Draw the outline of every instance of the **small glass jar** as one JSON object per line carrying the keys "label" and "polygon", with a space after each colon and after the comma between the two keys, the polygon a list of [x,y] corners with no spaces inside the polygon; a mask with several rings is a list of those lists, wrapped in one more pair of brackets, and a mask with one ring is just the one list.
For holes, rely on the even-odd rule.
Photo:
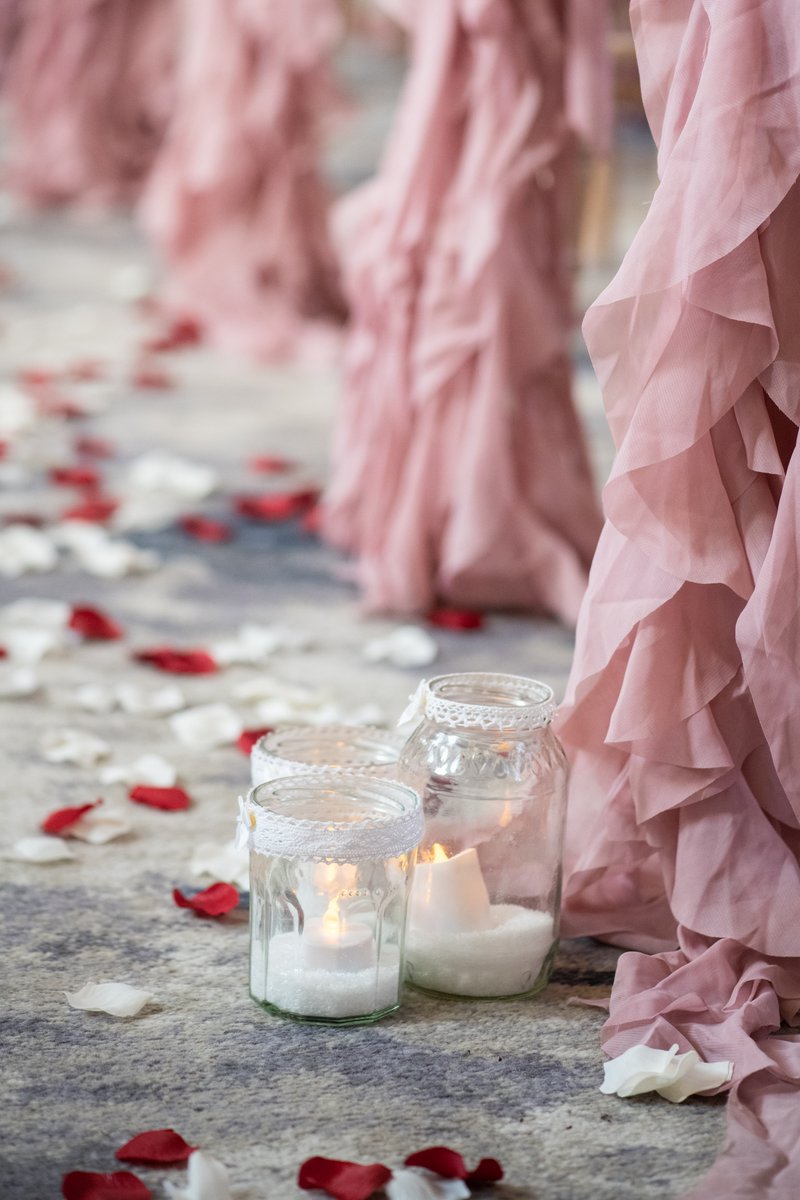
{"label": "small glass jar", "polygon": [[405,785],[354,773],[321,772],[313,775],[293,776],[256,786],[241,804],[240,829],[250,850],[250,994],[270,1012],[302,1021],[341,1025],[369,1023],[398,1009],[404,972],[404,939],[408,898],[417,846],[423,833],[423,816],[418,794]]}
{"label": "small glass jar", "polygon": [[253,747],[251,754],[251,776],[253,786],[281,777],[333,770],[355,771],[377,777],[391,778],[397,776],[397,764],[405,739],[397,732],[368,726],[328,725],[324,726],[289,726],[273,732],[259,739]]}
{"label": "small glass jar", "polygon": [[411,707],[420,720],[401,756],[401,777],[421,794],[425,815],[425,836],[420,848],[409,912],[407,939],[407,980],[420,990],[455,997],[515,997],[535,994],[547,984],[557,943],[563,833],[566,799],[566,757],[550,725],[554,711],[553,690],[540,682],[512,675],[469,673],[442,676],[420,685]]}

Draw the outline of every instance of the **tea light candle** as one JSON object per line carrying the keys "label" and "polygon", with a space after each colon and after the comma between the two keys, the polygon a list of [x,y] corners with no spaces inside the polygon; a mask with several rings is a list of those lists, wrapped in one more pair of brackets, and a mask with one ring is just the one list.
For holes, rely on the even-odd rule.
{"label": "tea light candle", "polygon": [[501,997],[525,993],[533,987],[552,945],[555,933],[553,918],[547,913],[512,904],[491,905],[475,848],[448,857],[442,847],[434,847],[434,860],[418,865],[412,890],[406,948],[408,979],[419,987],[433,991],[465,996]]}

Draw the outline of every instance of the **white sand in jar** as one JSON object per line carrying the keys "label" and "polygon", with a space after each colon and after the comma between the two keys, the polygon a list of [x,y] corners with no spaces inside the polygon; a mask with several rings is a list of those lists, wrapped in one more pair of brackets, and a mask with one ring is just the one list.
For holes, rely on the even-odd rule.
{"label": "white sand in jar", "polygon": [[[274,936],[269,943],[269,961],[266,973],[266,989],[260,984],[257,990],[251,988],[254,996],[286,1012],[301,1016],[335,1019],[365,1016],[397,1005],[399,993],[399,953],[396,947],[387,946],[383,948],[379,965],[373,964],[362,970],[341,970],[317,969],[309,965],[302,951],[301,940],[296,933]],[[259,963],[260,981],[264,979],[263,965]]]}
{"label": "white sand in jar", "polygon": [[487,928],[457,932],[438,932],[419,924],[409,925],[406,944],[406,975],[410,982],[433,991],[473,997],[502,997],[529,992],[534,985],[554,940],[554,920],[549,914],[517,905],[492,905],[490,909],[491,925]]}

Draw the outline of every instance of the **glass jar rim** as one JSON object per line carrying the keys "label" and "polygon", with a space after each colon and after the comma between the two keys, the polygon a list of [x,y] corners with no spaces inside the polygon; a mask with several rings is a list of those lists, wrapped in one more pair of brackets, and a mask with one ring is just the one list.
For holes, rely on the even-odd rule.
{"label": "glass jar rim", "polygon": [[440,724],[463,728],[477,728],[487,730],[532,730],[544,727],[551,722],[555,712],[554,692],[550,686],[532,678],[505,673],[465,672],[436,676],[425,684],[423,707],[426,718]]}
{"label": "glass jar rim", "polygon": [[[272,767],[276,772],[274,777],[330,771],[368,773],[383,770],[399,759],[404,742],[403,737],[394,731],[372,726],[338,725],[332,724],[323,726],[294,725],[275,730],[257,740],[251,752],[251,761],[261,774]],[[310,747],[341,747],[340,762],[333,763],[322,758],[315,761],[311,755],[304,757],[304,744]]]}

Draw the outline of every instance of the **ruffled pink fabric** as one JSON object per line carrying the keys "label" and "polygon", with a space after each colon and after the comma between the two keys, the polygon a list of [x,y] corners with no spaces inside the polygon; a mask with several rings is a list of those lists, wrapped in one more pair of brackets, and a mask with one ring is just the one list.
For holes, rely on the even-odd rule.
{"label": "ruffled pink fabric", "polygon": [[72,201],[94,206],[128,202],[137,195],[150,168],[164,131],[172,97],[172,69],[174,46],[173,0],[27,0],[18,6],[16,30],[5,87],[12,144],[9,172],[10,184],[31,203],[45,205]]}
{"label": "ruffled pink fabric", "polygon": [[327,64],[341,29],[336,0],[182,0],[183,42],[176,109],[166,143],[143,201],[142,220],[165,260],[166,279],[161,299],[168,312],[198,318],[210,340],[225,347],[266,358],[280,357],[331,339],[330,320],[340,320],[344,311],[327,227],[328,195],[319,172],[321,123],[337,101]]}
{"label": "ruffled pink fabric", "polygon": [[541,610],[574,624],[600,525],[584,441],[571,398],[569,348],[571,319],[564,222],[569,209],[572,132],[567,122],[565,98],[565,35],[560,4],[533,0],[439,0],[406,5],[414,41],[411,71],[384,164],[377,178],[344,202],[339,215],[341,255],[354,318],[347,349],[345,388],[335,442],[333,478],[325,502],[324,535],[357,558],[357,574],[368,608],[401,611],[424,610],[437,600],[471,607],[514,607]]}
{"label": "ruffled pink fabric", "polygon": [[607,518],[578,627],[578,646],[559,730],[573,757],[565,913],[566,932],[596,935],[639,950],[620,959],[602,1044],[612,1056],[637,1043],[696,1049],[706,1060],[734,1060],[728,1147],[692,1197],[782,1197],[800,1195],[800,1043],[767,1037],[800,1011],[800,457],[796,444],[800,410],[800,25],[794,0],[634,0],[632,14],[647,112],[659,146],[660,183],[645,221],[615,280],[587,316],[585,330],[618,449],[604,497]]}

